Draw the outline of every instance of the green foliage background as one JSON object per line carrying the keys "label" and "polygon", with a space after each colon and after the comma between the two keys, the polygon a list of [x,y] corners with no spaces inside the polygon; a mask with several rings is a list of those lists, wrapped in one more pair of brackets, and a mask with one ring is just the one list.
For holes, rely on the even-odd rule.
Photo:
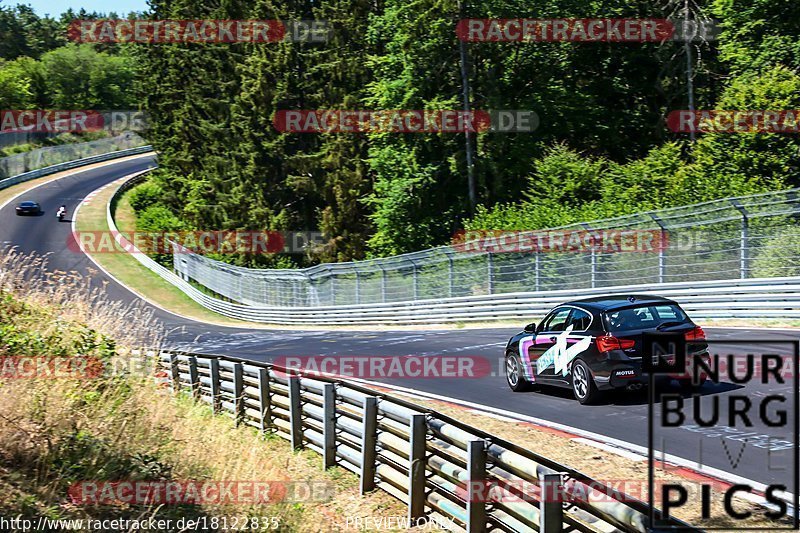
{"label": "green foliage background", "polygon": [[[656,208],[798,185],[798,136],[755,134],[702,134],[695,143],[666,129],[663,118],[672,110],[687,109],[686,50],[680,42],[633,44],[593,43],[488,43],[467,45],[473,109],[532,109],[542,121],[535,133],[481,133],[475,141],[478,209],[469,213],[463,134],[290,134],[277,132],[271,122],[276,111],[286,109],[456,109],[462,107],[459,45],[454,29],[458,18],[551,17],[659,18],[682,15],[679,3],[624,0],[494,0],[464,2],[463,13],[455,0],[416,0],[230,1],[222,5],[186,0],[153,1],[153,18],[276,18],[328,20],[334,27],[332,40],[324,44],[294,43],[142,47],[135,49],[143,71],[144,103],[155,119],[150,137],[163,154],[157,185],[164,191],[164,204],[188,225],[202,229],[322,229],[331,239],[307,261],[336,261],[403,253],[443,243],[459,228],[532,229]],[[714,18],[724,26],[718,41],[691,43],[697,109],[798,109],[800,82],[798,75],[800,4],[789,0],[702,0],[692,4],[692,18]],[[270,264],[270,258],[236,258],[242,264]]]}
{"label": "green foliage background", "polygon": [[[798,134],[702,134],[694,141],[665,127],[668,112],[688,108],[687,55],[693,67],[694,96],[697,109],[800,109],[800,4],[794,0],[692,0],[691,19],[716,21],[723,28],[717,40],[682,43],[471,43],[466,45],[471,107],[482,110],[535,110],[541,123],[535,133],[479,133],[474,143],[478,206],[474,213],[468,201],[465,138],[458,134],[295,134],[276,131],[272,119],[280,109],[459,109],[462,105],[461,61],[455,27],[459,18],[683,18],[684,1],[664,0],[301,0],[151,0],[150,19],[268,19],[328,21],[334,28],[327,43],[100,45],[67,45],[61,33],[72,18],[92,18],[100,15],[70,12],[57,19],[39,18],[23,7],[0,9],[0,108],[48,107],[113,108],[142,105],[152,118],[147,137],[161,153],[160,167],[136,209],[151,224],[215,230],[322,230],[329,240],[300,262],[341,261],[403,253],[445,243],[459,229],[533,229],[800,185]],[[244,266],[271,266],[295,263],[264,256],[225,258]]]}

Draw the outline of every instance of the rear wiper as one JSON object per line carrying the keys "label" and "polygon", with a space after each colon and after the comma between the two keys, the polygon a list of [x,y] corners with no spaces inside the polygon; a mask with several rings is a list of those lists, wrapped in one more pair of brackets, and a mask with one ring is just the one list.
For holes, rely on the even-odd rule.
{"label": "rear wiper", "polygon": [[667,321],[669,322],[664,322],[655,328],[660,331],[663,329],[674,326],[683,324],[683,322],[671,321]]}

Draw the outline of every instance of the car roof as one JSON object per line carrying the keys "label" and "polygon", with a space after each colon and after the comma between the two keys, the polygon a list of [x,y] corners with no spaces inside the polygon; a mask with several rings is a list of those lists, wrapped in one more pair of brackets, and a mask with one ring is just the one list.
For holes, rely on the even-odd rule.
{"label": "car roof", "polygon": [[562,305],[572,305],[582,307],[596,311],[607,311],[634,306],[656,304],[674,304],[674,301],[666,298],[650,295],[617,295],[599,296],[566,302]]}
{"label": "car roof", "polygon": [[33,201],[24,201],[19,204],[21,205],[37,205],[37,203]]}

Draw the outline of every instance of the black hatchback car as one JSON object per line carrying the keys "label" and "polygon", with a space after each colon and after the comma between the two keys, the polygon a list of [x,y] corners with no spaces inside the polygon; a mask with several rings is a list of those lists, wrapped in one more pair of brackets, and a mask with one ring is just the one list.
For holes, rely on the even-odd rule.
{"label": "black hatchback car", "polygon": [[[506,347],[505,362],[508,385],[515,392],[527,391],[533,385],[550,385],[572,389],[575,397],[581,404],[589,404],[598,399],[602,391],[616,389],[640,390],[649,380],[642,368],[642,355],[643,335],[648,332],[684,335],[690,356],[707,358],[708,348],[703,330],[691,320],[676,302],[665,298],[646,295],[596,297],[573,301],[557,306],[538,324],[531,324],[510,339]],[[707,378],[705,373],[699,372],[698,380],[694,381],[690,371],[669,376],[687,387],[701,387]]]}
{"label": "black hatchback car", "polygon": [[42,212],[41,206],[37,202],[29,201],[24,201],[16,206],[16,214],[20,216],[25,215],[40,215]]}

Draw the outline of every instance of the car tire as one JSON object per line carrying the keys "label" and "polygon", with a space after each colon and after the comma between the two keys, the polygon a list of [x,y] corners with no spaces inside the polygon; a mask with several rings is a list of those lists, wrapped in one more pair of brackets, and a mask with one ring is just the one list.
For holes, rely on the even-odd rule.
{"label": "car tire", "polygon": [[600,393],[596,386],[589,367],[581,359],[576,359],[571,368],[571,375],[572,387],[575,398],[583,405],[594,403],[599,398]]}
{"label": "car tire", "polygon": [[532,383],[525,377],[522,363],[519,355],[512,353],[507,353],[505,359],[506,367],[506,380],[509,387],[513,392],[524,392],[532,389]]}

